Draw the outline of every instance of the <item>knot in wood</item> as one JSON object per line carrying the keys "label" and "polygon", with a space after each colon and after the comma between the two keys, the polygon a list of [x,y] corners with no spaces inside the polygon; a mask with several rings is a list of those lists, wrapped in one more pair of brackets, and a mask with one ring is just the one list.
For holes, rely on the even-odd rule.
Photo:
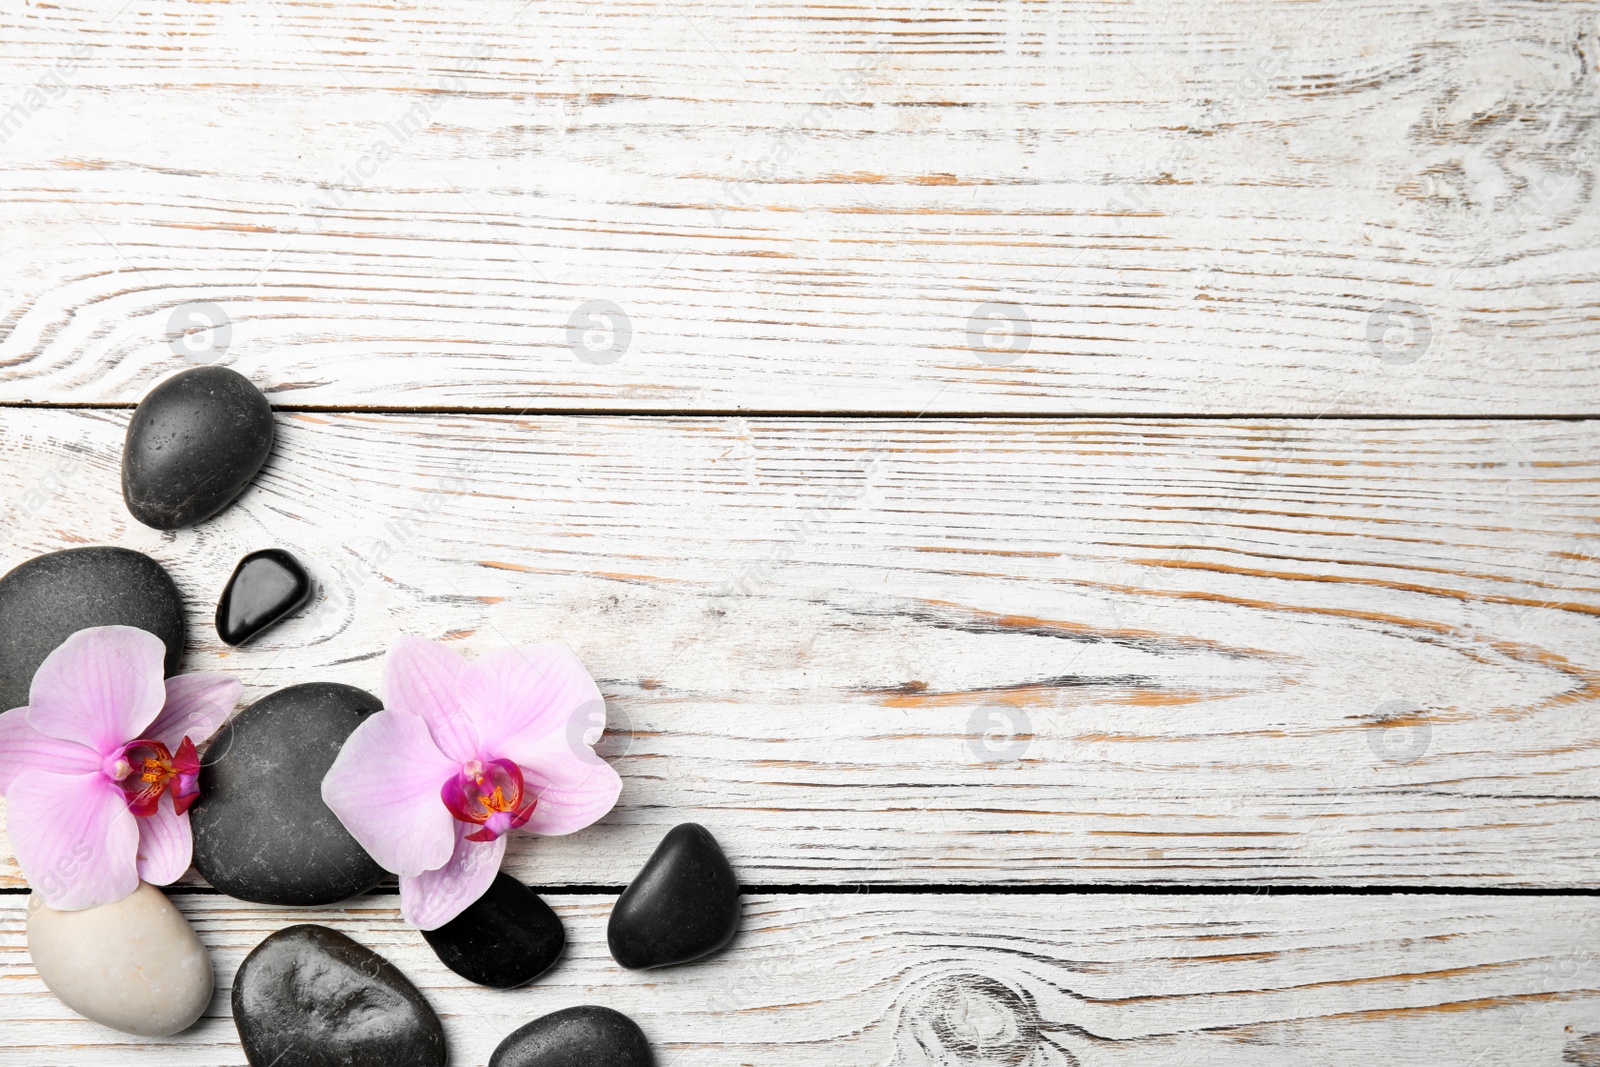
{"label": "knot in wood", "polygon": [[1041,1040],[1039,1015],[1032,996],[985,975],[962,973],[943,976],[914,990],[907,998],[901,1016],[902,1037],[914,1042],[932,1063],[954,1067],[1018,1067],[1030,1061]]}
{"label": "knot in wood", "polygon": [[1564,1051],[1562,1063],[1578,1067],[1600,1067],[1600,1033],[1591,1033],[1568,1043]]}

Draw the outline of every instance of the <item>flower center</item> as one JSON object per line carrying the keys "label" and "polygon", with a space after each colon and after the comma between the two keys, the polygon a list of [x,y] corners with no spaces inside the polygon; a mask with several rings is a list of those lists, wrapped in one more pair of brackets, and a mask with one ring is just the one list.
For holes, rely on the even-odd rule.
{"label": "flower center", "polygon": [[481,842],[490,841],[525,824],[536,806],[536,799],[527,795],[522,771],[514,761],[502,759],[485,761],[474,760],[466,762],[459,773],[446,781],[441,789],[441,799],[455,818],[464,823],[479,825],[483,828],[467,835],[468,840]]}
{"label": "flower center", "polygon": [[199,761],[193,741],[185,737],[174,755],[162,742],[151,739],[141,739],[129,743],[112,763],[109,772],[123,791],[130,811],[139,818],[155,815],[162,793],[170,791],[175,812],[180,815],[185,813],[198,795]]}

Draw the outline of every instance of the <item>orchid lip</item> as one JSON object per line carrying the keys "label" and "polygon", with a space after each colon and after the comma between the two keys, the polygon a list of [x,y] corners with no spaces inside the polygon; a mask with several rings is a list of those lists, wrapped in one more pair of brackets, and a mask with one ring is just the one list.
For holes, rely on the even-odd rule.
{"label": "orchid lip", "polygon": [[176,814],[184,814],[198,795],[199,760],[192,739],[185,737],[174,754],[163,742],[152,739],[141,739],[129,742],[111,763],[107,772],[124,792],[129,811],[139,818],[155,815],[162,794],[170,792]]}
{"label": "orchid lip", "polygon": [[459,773],[447,780],[441,788],[441,801],[459,822],[482,827],[465,837],[474,842],[491,841],[527,823],[536,805],[535,797],[528,796],[521,768],[513,761],[504,759],[482,761],[475,759],[466,762]]}

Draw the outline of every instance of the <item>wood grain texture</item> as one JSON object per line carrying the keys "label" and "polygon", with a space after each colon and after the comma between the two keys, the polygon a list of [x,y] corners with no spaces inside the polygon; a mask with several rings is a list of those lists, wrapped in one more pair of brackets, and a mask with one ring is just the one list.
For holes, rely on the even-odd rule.
{"label": "wood grain texture", "polygon": [[[922,0],[915,4],[590,3],[585,0],[431,0],[356,5],[26,0],[0,15],[0,402],[130,402],[180,366],[189,302],[213,301],[230,323],[224,360],[265,384],[280,404],[824,412],[1564,414],[1600,411],[1600,239],[1594,184],[1598,11],[1593,3],[1433,3],[1138,0],[1134,3]],[[995,303],[1024,309],[1026,338],[974,314]],[[627,342],[587,311],[589,301],[610,301],[627,316]],[[627,350],[604,366],[578,358],[570,341]]]}
{"label": "wood grain texture", "polygon": [[[113,543],[148,551],[171,568],[191,608],[190,668],[235,671],[250,701],[286,684],[325,679],[376,688],[383,651],[403,632],[447,641],[467,654],[555,636],[576,648],[606,693],[614,735],[600,747],[627,783],[618,809],[592,831],[515,846],[512,866],[534,884],[624,884],[670,825],[693,818],[722,837],[747,883],[1356,883],[1598,885],[1600,586],[1595,557],[1600,425],[1588,423],[885,421],[280,414],[277,452],[256,484],[220,519],[168,535],[137,526],[119,503],[117,470],[126,411],[8,410],[0,434],[1,565],[74,544]],[[241,554],[273,545],[304,559],[321,587],[315,607],[240,651],[219,645],[209,622],[219,590]]]}
{"label": "wood grain texture", "polygon": [[399,921],[392,896],[360,899],[341,909],[254,909],[219,896],[175,896],[213,953],[219,989],[207,1016],[191,1031],[160,1042],[127,1037],[78,1018],[47,992],[27,961],[19,896],[0,901],[1,1065],[243,1065],[227,997],[239,962],[267,933],[302,920],[334,926],[389,958],[420,987],[444,1019],[454,1065],[481,1065],[507,1032],[544,1013],[579,1003],[607,1004],[634,1016],[652,1040],[662,1065],[894,1065],[898,1067],[1045,1067],[1200,1064],[1258,1067],[1372,1062],[1399,1067],[1562,1067],[1592,1063],[1600,1025],[1599,904],[1592,900],[1516,900],[1475,897],[1259,897],[757,896],[746,898],[744,929],[728,954],[700,964],[647,973],[624,972],[608,957],[603,930],[610,897],[551,897],[568,930],[568,950],[555,969],[533,986],[505,993],[472,987],[442,966],[416,933]]}

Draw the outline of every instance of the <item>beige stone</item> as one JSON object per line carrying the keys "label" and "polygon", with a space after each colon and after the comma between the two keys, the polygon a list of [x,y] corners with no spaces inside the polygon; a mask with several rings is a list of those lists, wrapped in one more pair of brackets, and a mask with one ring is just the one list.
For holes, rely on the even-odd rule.
{"label": "beige stone", "polygon": [[57,911],[44,906],[36,893],[29,901],[27,929],[28,949],[38,974],[55,995],[84,1017],[127,1033],[149,1036],[172,1035],[192,1025],[207,1007],[214,987],[210,957],[191,925],[159,889],[142,882],[132,895],[111,904],[79,911]]}

